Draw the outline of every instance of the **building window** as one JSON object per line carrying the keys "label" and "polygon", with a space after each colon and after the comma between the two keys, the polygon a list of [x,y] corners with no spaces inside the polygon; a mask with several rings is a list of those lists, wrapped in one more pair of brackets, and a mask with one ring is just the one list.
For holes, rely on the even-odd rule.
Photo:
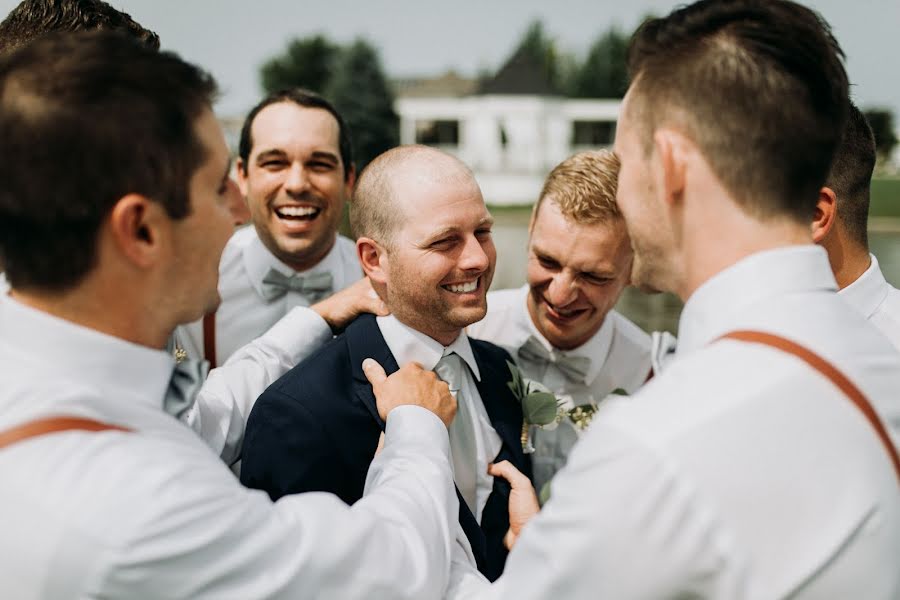
{"label": "building window", "polygon": [[418,120],[416,123],[416,143],[433,146],[459,146],[459,122],[455,120]]}
{"label": "building window", "polygon": [[572,146],[608,146],[613,144],[615,132],[615,121],[573,121],[572,138]]}

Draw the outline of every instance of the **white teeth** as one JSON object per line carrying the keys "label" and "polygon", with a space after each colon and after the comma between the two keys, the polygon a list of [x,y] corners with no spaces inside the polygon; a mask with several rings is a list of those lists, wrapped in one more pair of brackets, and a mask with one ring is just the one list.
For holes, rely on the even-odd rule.
{"label": "white teeth", "polygon": [[320,209],[313,207],[284,206],[276,210],[279,215],[293,217],[301,217],[310,216],[317,213]]}
{"label": "white teeth", "polygon": [[472,282],[454,285],[449,285],[445,287],[449,290],[454,293],[465,293],[472,292],[476,290],[478,286],[478,278]]}

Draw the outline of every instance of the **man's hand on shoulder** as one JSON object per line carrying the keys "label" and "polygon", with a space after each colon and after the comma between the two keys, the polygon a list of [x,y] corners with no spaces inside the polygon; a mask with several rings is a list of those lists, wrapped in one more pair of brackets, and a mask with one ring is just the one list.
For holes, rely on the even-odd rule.
{"label": "man's hand on shoulder", "polygon": [[448,385],[439,379],[433,371],[426,371],[417,363],[407,364],[388,377],[380,364],[372,359],[365,359],[362,366],[367,378],[372,385],[379,413],[382,419],[386,421],[391,410],[402,405],[411,405],[420,406],[434,413],[448,426],[456,414],[457,404],[455,398],[450,394]]}
{"label": "man's hand on shoulder", "polygon": [[386,306],[374,291],[368,278],[364,278],[350,286],[315,304],[311,308],[326,321],[334,333],[338,333],[358,316],[363,313],[371,313],[382,316],[389,314]]}

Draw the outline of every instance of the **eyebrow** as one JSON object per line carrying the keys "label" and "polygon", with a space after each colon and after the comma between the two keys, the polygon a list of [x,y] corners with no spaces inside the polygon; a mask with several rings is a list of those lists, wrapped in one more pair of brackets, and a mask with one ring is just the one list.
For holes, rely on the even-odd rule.
{"label": "eyebrow", "polygon": [[[579,269],[575,269],[579,274],[583,274],[609,278],[615,277],[616,273],[615,268],[605,268],[605,266],[599,266],[596,268],[587,270]],[[538,259],[543,259],[551,261],[561,266],[562,266],[562,262],[552,253],[532,244],[531,250]]]}
{"label": "eyebrow", "polygon": [[[283,150],[277,148],[262,151],[255,158],[257,164],[271,158],[283,158],[287,156],[287,153]],[[324,159],[331,161],[338,165],[340,161],[339,157],[333,153],[325,151],[314,151],[311,156],[312,158],[321,160]]]}

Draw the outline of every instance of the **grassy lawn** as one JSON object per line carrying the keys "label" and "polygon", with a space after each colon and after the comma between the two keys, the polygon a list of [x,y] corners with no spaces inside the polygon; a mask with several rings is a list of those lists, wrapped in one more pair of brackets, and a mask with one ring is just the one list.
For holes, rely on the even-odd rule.
{"label": "grassy lawn", "polygon": [[870,217],[889,217],[900,218],[900,178],[875,178],[872,183],[872,190],[870,208]]}

